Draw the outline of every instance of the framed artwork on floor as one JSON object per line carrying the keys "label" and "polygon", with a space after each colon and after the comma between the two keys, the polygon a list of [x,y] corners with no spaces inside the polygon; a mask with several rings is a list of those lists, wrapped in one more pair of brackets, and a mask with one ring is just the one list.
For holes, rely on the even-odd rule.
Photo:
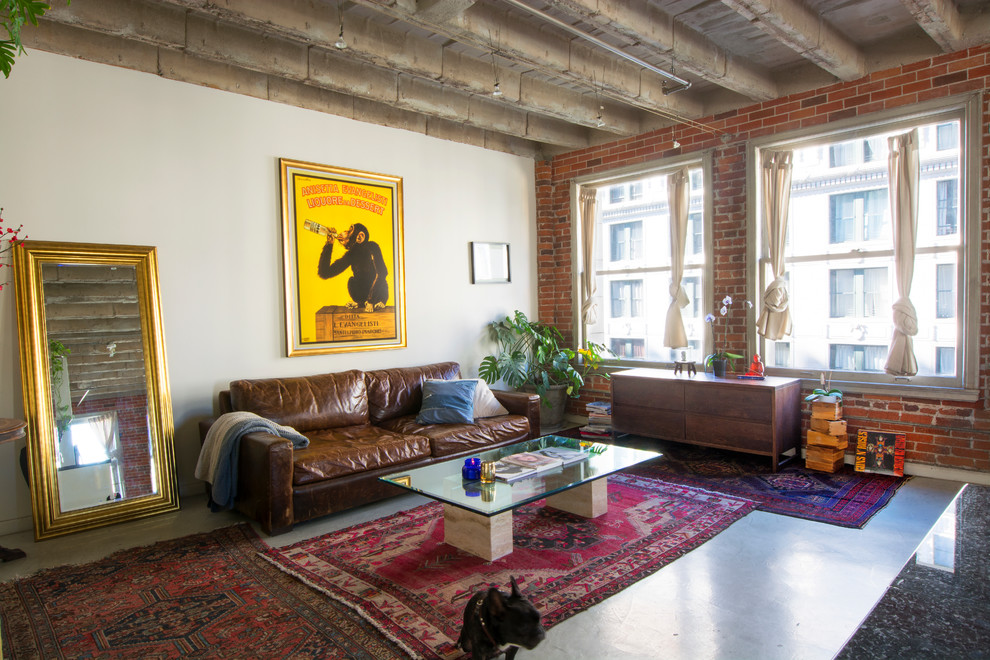
{"label": "framed artwork on floor", "polygon": [[292,160],[279,159],[281,192],[286,355],[293,356],[406,347],[403,240],[402,178]]}

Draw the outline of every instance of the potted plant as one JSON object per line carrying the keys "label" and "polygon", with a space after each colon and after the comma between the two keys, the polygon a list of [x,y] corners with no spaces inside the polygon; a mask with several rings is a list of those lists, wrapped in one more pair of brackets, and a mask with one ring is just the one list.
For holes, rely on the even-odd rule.
{"label": "potted plant", "polygon": [[813,390],[804,400],[811,402],[816,401],[830,403],[841,402],[843,395],[841,390],[831,387],[831,373],[829,372],[827,379],[825,373],[821,373],[820,380],[821,387]]}
{"label": "potted plant", "polygon": [[[718,317],[714,314],[710,313],[705,316],[705,321],[710,325],[713,339],[713,353],[709,354],[705,359],[705,366],[712,368],[713,374],[717,377],[725,377],[728,363],[732,360],[744,357],[739,354],[730,352],[719,348],[719,342],[716,328]],[[725,296],[722,301],[722,305],[719,311],[719,315],[724,318],[728,313],[733,303],[731,296]],[[754,305],[748,300],[743,303],[748,309]]]}
{"label": "potted plant", "polygon": [[[553,427],[562,423],[567,396],[577,397],[587,375],[599,370],[605,355],[613,354],[604,345],[589,341],[583,348],[573,349],[564,346],[563,336],[555,326],[528,319],[523,312],[516,310],[513,316],[489,324],[489,334],[498,346],[497,352],[484,358],[479,368],[479,376],[491,385],[500,379],[509,387],[519,389],[532,388],[541,398],[546,413],[545,426]],[[572,362],[579,356],[581,361],[577,367]],[[601,373],[607,379],[609,374]]]}

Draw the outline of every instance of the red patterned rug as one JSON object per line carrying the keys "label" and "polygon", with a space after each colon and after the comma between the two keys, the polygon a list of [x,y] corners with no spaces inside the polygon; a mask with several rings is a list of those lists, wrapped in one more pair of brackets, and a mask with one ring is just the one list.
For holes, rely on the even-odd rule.
{"label": "red patterned rug", "polygon": [[798,460],[774,473],[770,470],[769,458],[676,443],[650,441],[648,448],[663,452],[663,457],[630,471],[671,483],[676,483],[723,493],[753,501],[758,510],[852,528],[862,528],[873,515],[884,507],[907,478],[854,471],[850,464],[834,474],[805,469]]}
{"label": "red patterned rug", "polygon": [[592,520],[544,507],[542,501],[516,509],[513,524],[514,552],[494,562],[486,562],[443,543],[442,505],[434,503],[268,552],[272,562],[336,600],[351,606],[416,657],[449,659],[465,657],[455,645],[462,624],[464,608],[473,593],[495,584],[508,591],[509,576],[515,576],[523,592],[543,614],[544,625],[551,626],[597,603],[654,572],[715,536],[752,509],[752,504],[741,499],[621,473],[609,478],[609,511]]}
{"label": "red patterned rug", "polygon": [[307,587],[274,567],[259,554],[269,548],[245,524],[123,551],[91,564],[53,568],[17,581],[0,584],[4,658],[402,658],[405,653],[351,609]]}

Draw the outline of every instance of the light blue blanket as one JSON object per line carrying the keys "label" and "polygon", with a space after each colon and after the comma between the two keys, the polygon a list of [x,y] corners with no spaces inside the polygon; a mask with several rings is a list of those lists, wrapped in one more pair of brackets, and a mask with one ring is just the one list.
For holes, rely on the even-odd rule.
{"label": "light blue blanket", "polygon": [[241,438],[247,433],[256,432],[267,432],[290,440],[295,448],[303,448],[308,446],[309,440],[291,427],[280,425],[254,413],[239,411],[221,415],[208,431],[201,450],[195,472],[196,477],[211,484],[211,510],[216,511],[232,508],[237,494],[237,468]]}

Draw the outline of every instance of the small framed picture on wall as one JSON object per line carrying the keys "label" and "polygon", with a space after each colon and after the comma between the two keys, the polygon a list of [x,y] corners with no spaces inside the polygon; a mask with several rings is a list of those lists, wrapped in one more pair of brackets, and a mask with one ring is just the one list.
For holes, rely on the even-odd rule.
{"label": "small framed picture on wall", "polygon": [[473,284],[494,283],[507,283],[511,281],[510,274],[509,243],[483,242],[472,242],[470,246],[471,266],[471,280]]}

